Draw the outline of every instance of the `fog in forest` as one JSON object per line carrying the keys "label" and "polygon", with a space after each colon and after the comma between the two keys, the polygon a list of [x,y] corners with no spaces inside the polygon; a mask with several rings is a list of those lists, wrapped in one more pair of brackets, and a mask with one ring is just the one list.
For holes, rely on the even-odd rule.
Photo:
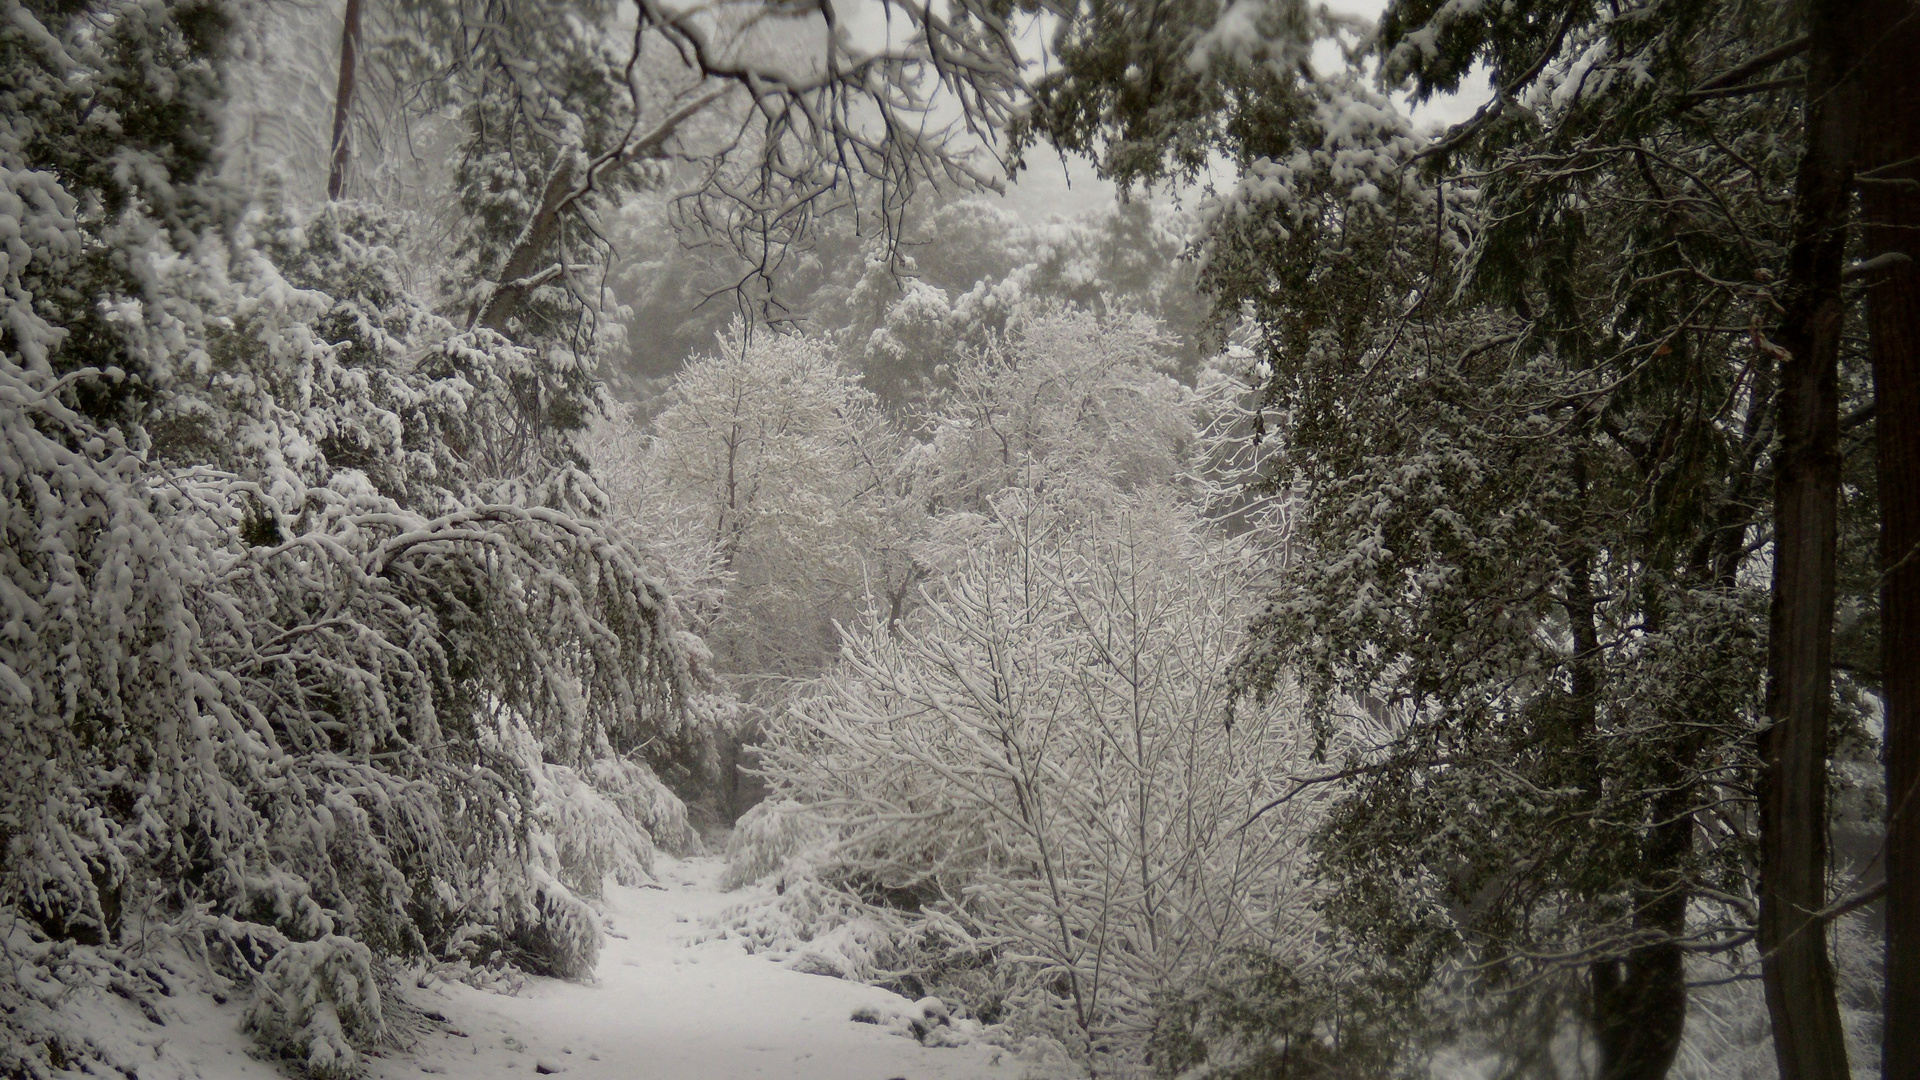
{"label": "fog in forest", "polygon": [[0,50],[0,1077],[601,1077],[625,1080],[1692,1080],[1920,1078],[1920,63],[1917,0],[6,0]]}

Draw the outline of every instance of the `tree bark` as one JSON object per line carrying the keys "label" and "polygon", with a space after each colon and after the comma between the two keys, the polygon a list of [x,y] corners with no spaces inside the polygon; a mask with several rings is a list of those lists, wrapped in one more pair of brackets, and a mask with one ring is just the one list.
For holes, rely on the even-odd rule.
{"label": "tree bark", "polygon": [[346,171],[350,158],[348,129],[351,106],[357,80],[357,56],[360,38],[361,0],[346,0],[341,37],[341,54],[332,129],[331,154],[326,197],[331,201],[340,199],[344,189]]}
{"label": "tree bark", "polygon": [[471,313],[470,325],[477,324],[504,334],[509,323],[537,287],[564,274],[565,266],[547,263],[547,250],[560,228],[562,215],[594,188],[602,171],[656,157],[682,124],[728,94],[732,84],[724,84],[684,103],[647,133],[592,158],[581,171],[575,152],[563,146],[558,148],[558,157],[544,186],[539,207],[517,239],[498,277],[496,287],[484,305]]}
{"label": "tree bark", "polygon": [[[1633,891],[1633,928],[1647,939],[1619,959],[1596,963],[1592,974],[1599,1080],[1664,1080],[1676,1056],[1685,1030],[1688,997],[1682,948],[1690,889],[1685,870],[1693,847],[1698,748],[1697,737],[1686,737],[1665,748],[1649,781],[1657,794],[1650,809],[1653,823],[1641,841]],[[1662,614],[1655,603],[1642,612],[1650,633],[1657,633]]]}
{"label": "tree bark", "polygon": [[479,325],[505,334],[510,318],[515,316],[542,279],[541,271],[550,244],[559,230],[562,214],[578,196],[574,183],[575,167],[574,154],[562,147],[560,158],[544,186],[539,207],[516,243],[502,269],[494,292],[475,318]]}
{"label": "tree bark", "polygon": [[1812,916],[1827,905],[1827,770],[1839,478],[1838,362],[1845,305],[1842,288],[1859,120],[1858,82],[1853,76],[1859,42],[1855,0],[1815,0],[1809,6],[1804,150],[1796,181],[1793,232],[1779,338],[1786,351],[1778,402],[1781,443],[1775,465],[1775,528],[1767,703],[1770,725],[1762,736],[1760,949],[1764,984],[1781,1080],[1838,1080],[1849,1075],[1824,924]]}
{"label": "tree bark", "polygon": [[1636,947],[1623,959],[1597,963],[1592,970],[1596,1039],[1600,1053],[1599,1080],[1659,1080],[1666,1076],[1678,1051],[1684,1029],[1688,998],[1680,939],[1684,933],[1688,893],[1680,870],[1691,848],[1694,823],[1691,813],[1692,790],[1682,783],[1655,803],[1654,812],[1662,820],[1648,835],[1641,859],[1649,880],[1635,889],[1635,929],[1655,936],[1649,944]]}
{"label": "tree bark", "polygon": [[1882,1075],[1889,1080],[1920,1080],[1920,927],[1920,757],[1920,58],[1920,8],[1911,0],[1860,0],[1867,36],[1862,69],[1863,97],[1873,105],[1864,122],[1859,189],[1868,263],[1885,266],[1866,278],[1875,392],[1878,488],[1881,513],[1882,684],[1886,723],[1887,837],[1886,983]]}
{"label": "tree bark", "polygon": [[[1633,947],[1624,957],[1596,962],[1591,970],[1595,1034],[1599,1057],[1598,1080],[1664,1080],[1675,1058],[1684,1034],[1688,999],[1682,948],[1690,890],[1685,870],[1693,845],[1697,738],[1676,740],[1662,755],[1648,784],[1659,793],[1651,802],[1652,825],[1641,841],[1633,890],[1633,929],[1646,937],[1646,943]],[[1648,602],[1641,614],[1650,634],[1659,632],[1663,619],[1658,602]],[[1575,640],[1584,637],[1598,647],[1597,627],[1589,617],[1586,627],[1575,627]],[[1591,612],[1591,588],[1585,590]]]}

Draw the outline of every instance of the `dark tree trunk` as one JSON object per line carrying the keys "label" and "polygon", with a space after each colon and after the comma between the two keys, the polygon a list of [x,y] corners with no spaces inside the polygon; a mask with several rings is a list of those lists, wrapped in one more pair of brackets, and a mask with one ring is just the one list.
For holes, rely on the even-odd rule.
{"label": "dark tree trunk", "polygon": [[683,124],[729,93],[732,84],[724,84],[684,103],[645,134],[606,151],[582,165],[576,152],[563,146],[543,188],[539,206],[514,245],[497,278],[495,289],[484,305],[471,312],[469,322],[503,333],[539,285],[562,278],[565,266],[549,262],[547,252],[560,231],[562,216],[572,210],[577,201],[592,191],[603,171],[658,157]]}
{"label": "dark tree trunk", "polygon": [[1885,1030],[1882,1077],[1920,1080],[1920,904],[1920,732],[1920,8],[1910,0],[1861,0],[1867,35],[1862,77],[1864,99],[1872,104],[1862,135],[1860,194],[1868,263],[1886,268],[1868,271],[1868,312],[1875,383],[1878,489],[1882,519],[1881,546],[1882,675],[1885,707],[1888,814]]}
{"label": "dark tree trunk", "polygon": [[[1600,1055],[1599,1080],[1663,1080],[1676,1056],[1684,1026],[1687,996],[1680,946],[1675,939],[1636,949],[1628,959],[1598,963],[1593,970],[1597,1042]],[[1659,919],[1659,932],[1677,935],[1684,926],[1671,919]],[[1684,912],[1684,894],[1677,895],[1678,904],[1665,905]],[[1646,920],[1636,919],[1636,926],[1645,926]]]}
{"label": "dark tree trunk", "polygon": [[1634,890],[1634,929],[1650,939],[1619,960],[1597,963],[1592,971],[1596,1040],[1600,1054],[1598,1080],[1663,1080],[1676,1056],[1684,1031],[1688,997],[1681,944],[1689,895],[1684,870],[1693,845],[1693,747],[1675,747],[1673,757],[1656,781],[1665,789],[1651,807],[1654,824],[1641,844],[1639,881]]}
{"label": "dark tree trunk", "polygon": [[361,0],[346,0],[341,38],[341,54],[334,112],[327,194],[328,200],[338,200],[342,196],[350,153],[348,131],[351,106],[357,79],[357,56],[360,38]]}
{"label": "dark tree trunk", "polygon": [[[1633,896],[1633,927],[1647,939],[1620,959],[1597,962],[1591,971],[1596,1042],[1599,1052],[1598,1080],[1662,1080],[1667,1075],[1684,1035],[1688,995],[1680,940],[1684,934],[1689,889],[1685,872],[1693,842],[1697,739],[1688,737],[1669,744],[1648,784],[1659,793],[1649,807],[1652,824],[1640,844]],[[1650,633],[1659,633],[1662,616],[1657,600],[1650,600],[1641,616]],[[1597,642],[1597,627],[1584,629]]]}
{"label": "dark tree trunk", "polygon": [[1852,76],[1859,43],[1855,0],[1815,0],[1809,6],[1804,152],[1796,181],[1793,233],[1779,337],[1788,354],[1781,369],[1778,405],[1781,440],[1775,465],[1775,530],[1767,703],[1770,724],[1762,739],[1760,946],[1765,990],[1781,1080],[1838,1080],[1849,1075],[1824,924],[1814,915],[1827,905],[1827,766],[1839,478],[1838,361],[1845,304],[1841,288],[1850,217],[1859,112],[1856,80]]}
{"label": "dark tree trunk", "polygon": [[[1692,837],[1692,818],[1683,812],[1692,795],[1683,781],[1675,781],[1656,812],[1663,825],[1654,829],[1641,853],[1646,883],[1636,890],[1635,930],[1650,932],[1654,939],[1629,951],[1626,956],[1598,961],[1589,966],[1591,1019],[1600,1054],[1599,1080],[1662,1080],[1677,1051],[1684,1025],[1687,998],[1678,939],[1683,930],[1687,893],[1679,872]],[[1569,662],[1572,698],[1570,736],[1576,741],[1577,782],[1587,792],[1590,807],[1602,796],[1601,764],[1593,748],[1604,676],[1591,551],[1582,546],[1566,558],[1567,587],[1563,603],[1574,647]],[[1584,505],[1589,483],[1585,455],[1577,451],[1572,463],[1572,477]]]}

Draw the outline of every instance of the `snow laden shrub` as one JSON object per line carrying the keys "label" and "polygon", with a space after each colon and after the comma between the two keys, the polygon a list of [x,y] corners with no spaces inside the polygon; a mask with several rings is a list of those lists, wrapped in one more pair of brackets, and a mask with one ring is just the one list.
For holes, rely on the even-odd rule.
{"label": "snow laden shrub", "polygon": [[243,1025],[268,1052],[300,1063],[308,1076],[321,1080],[344,1080],[357,1074],[361,1061],[360,1052],[378,1042],[385,1033],[372,952],[360,942],[330,934],[315,941],[289,944],[275,955],[255,981],[254,996]]}
{"label": "snow laden shrub", "polygon": [[[537,374],[551,359],[493,333],[457,328],[406,293],[377,218],[336,207],[305,222],[245,222],[154,196],[62,185],[122,185],[165,173],[138,167],[82,175],[41,160],[73,117],[61,106],[42,118],[9,111],[0,139],[0,203],[8,247],[0,304],[0,734],[0,901],[36,951],[0,976],[21,987],[78,978],[59,958],[79,945],[109,970],[129,964],[155,933],[174,936],[220,980],[259,981],[292,1006],[256,1029],[331,1069],[374,1027],[369,993],[346,994],[345,963],[364,990],[389,958],[521,966],[568,976],[588,972],[598,945],[595,869],[638,877],[649,849],[643,826],[581,776],[608,758],[676,768],[702,737],[686,705],[698,680],[674,602],[631,547],[596,522],[598,494]],[[173,89],[198,93],[216,8],[101,4],[45,22],[23,7],[0,30],[0,59],[12,84],[59,94],[124,92],[128,57],[192,73]],[[68,1058],[11,1008],[0,1023],[7,1068],[39,1076]],[[523,727],[537,754],[487,741],[504,717]],[[248,227],[279,232],[268,259],[249,245]],[[624,799],[646,788],[637,771],[617,772]],[[186,170],[192,133],[185,146],[157,155]]]}
{"label": "snow laden shrub", "polygon": [[[1244,546],[1222,540],[1164,488],[1110,501],[1098,517],[1019,490],[1003,491],[974,522],[964,551],[928,589],[924,608],[893,628],[878,620],[849,634],[841,663],[771,727],[767,768],[777,798],[799,804],[833,831],[810,876],[928,937],[910,973],[931,993],[944,976],[991,969],[1008,976],[991,1008],[1029,1030],[1053,1031],[1086,1061],[1139,1060],[1158,996],[1185,986],[1245,947],[1306,962],[1315,956],[1315,889],[1304,877],[1308,837],[1323,813],[1311,728],[1287,693],[1235,707],[1224,677],[1256,566]],[[735,876],[749,875],[777,845],[757,837],[736,848]],[[779,835],[771,809],[752,832]]]}
{"label": "snow laden shrub", "polygon": [[502,961],[534,974],[574,980],[591,975],[604,941],[599,915],[595,908],[542,865],[546,852],[538,852],[515,886],[506,913],[486,927],[491,932],[475,944],[492,944],[493,948],[484,958],[487,967],[498,967]]}
{"label": "snow laden shrub", "polygon": [[524,720],[506,713],[481,732],[482,745],[494,753],[511,759],[531,782],[533,811],[537,824],[532,847],[535,860],[542,870],[581,896],[598,898],[606,877],[611,876],[621,885],[638,885],[651,877],[654,849],[647,830],[572,768],[542,761],[540,745]]}
{"label": "snow laden shrub", "polygon": [[[170,8],[101,4],[48,9],[15,6],[0,29],[0,83],[10,88],[0,121],[0,464],[0,825],[0,904],[53,939],[98,945],[118,938],[127,912],[145,900],[141,868],[243,847],[254,820],[235,782],[257,743],[247,717],[234,708],[196,635],[192,600],[206,570],[172,528],[150,485],[134,416],[195,361],[190,342],[205,313],[192,293],[220,285],[216,259],[183,256],[174,249],[221,210],[215,194],[198,183],[207,150],[194,131],[212,127],[223,13],[211,6]],[[137,114],[155,84],[170,87],[173,107],[161,115]],[[118,127],[86,121],[117,114],[128,122]]]}
{"label": "snow laden shrub", "polygon": [[[738,819],[729,837],[721,887],[734,891],[757,883],[772,892],[773,902],[747,901],[723,917],[730,931],[746,941],[750,950],[784,958],[785,966],[802,972],[863,981],[886,982],[915,965],[914,944],[922,927],[914,914],[868,904],[861,897],[822,878],[822,869],[833,865],[837,835],[812,807],[792,799],[770,798],[757,804]],[[900,987],[920,997],[920,986]]]}
{"label": "snow laden shrub", "polygon": [[[330,799],[335,775],[355,776],[359,804],[330,816],[351,826],[349,844],[292,846],[323,904],[383,952],[517,965],[538,973],[577,976],[590,972],[601,939],[590,904],[607,873],[627,884],[645,880],[653,853],[646,820],[685,832],[652,769],[685,768],[706,740],[688,708],[697,645],[679,628],[675,606],[638,551],[594,520],[605,499],[575,464],[567,431],[525,411],[558,408],[536,393],[540,356],[486,331],[458,330],[402,289],[386,220],[362,210],[335,206],[306,221],[265,220],[271,249],[295,278],[333,291],[293,295],[293,313],[262,302],[223,345],[250,365],[210,384],[209,408],[236,426],[224,459],[174,469],[203,505],[227,505],[259,534],[237,552],[225,579],[255,610],[330,614],[297,631],[304,647],[261,672],[279,699],[304,704],[274,717],[292,743],[320,757],[304,802]],[[330,349],[302,343],[301,318],[340,335]],[[252,266],[265,292],[278,280],[273,267]],[[314,651],[338,663],[309,667]],[[351,760],[372,750],[376,768]]]}
{"label": "snow laden shrub", "polygon": [[[628,756],[600,757],[585,768],[585,777],[595,792],[628,821],[638,826],[649,843],[676,855],[700,854],[703,849],[702,843],[689,820],[687,807],[645,763]],[[639,883],[622,879],[621,884]],[[651,873],[651,859],[646,870]]]}
{"label": "snow laden shrub", "polygon": [[830,837],[827,827],[805,804],[789,799],[768,799],[757,804],[740,817],[729,836],[726,851],[726,868],[721,879],[721,888],[731,890],[765,879],[779,870],[803,872],[826,853],[823,849]]}

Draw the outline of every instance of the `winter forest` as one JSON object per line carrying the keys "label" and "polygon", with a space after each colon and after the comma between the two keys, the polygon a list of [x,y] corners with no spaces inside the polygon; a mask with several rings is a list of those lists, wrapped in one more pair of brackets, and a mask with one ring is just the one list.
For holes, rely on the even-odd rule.
{"label": "winter forest", "polygon": [[0,0],[0,1077],[603,1077],[630,1080],[1920,1079],[1920,5],[1893,0]]}

